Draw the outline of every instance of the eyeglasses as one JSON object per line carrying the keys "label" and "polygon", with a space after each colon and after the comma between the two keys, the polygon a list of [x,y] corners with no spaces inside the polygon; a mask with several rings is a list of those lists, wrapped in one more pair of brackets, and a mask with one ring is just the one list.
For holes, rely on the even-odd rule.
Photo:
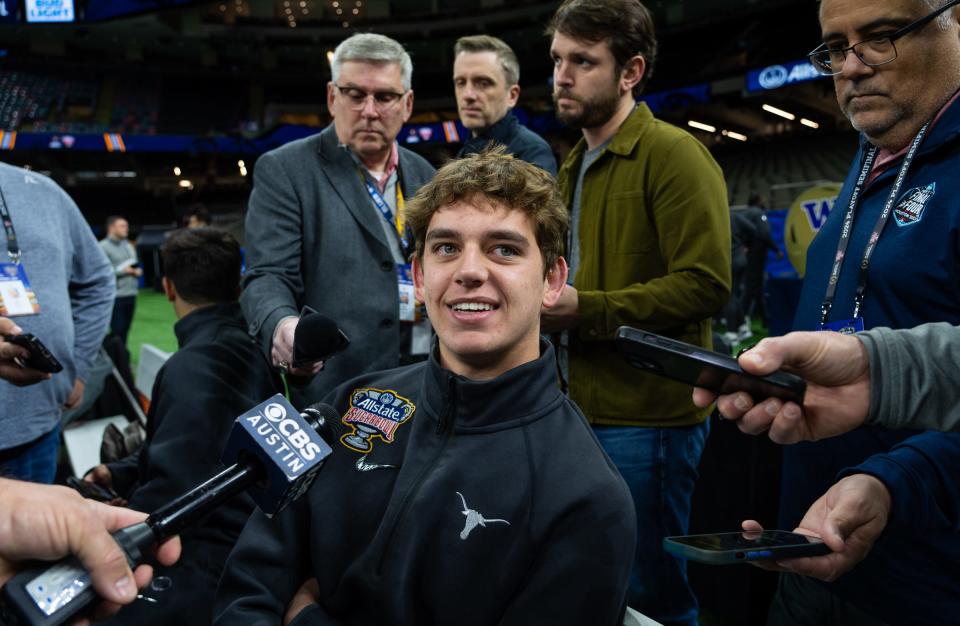
{"label": "eyeglasses", "polygon": [[341,86],[334,84],[348,104],[349,108],[355,111],[359,111],[363,109],[368,99],[372,97],[374,106],[377,111],[382,112],[390,108],[398,102],[406,94],[388,91],[381,91],[370,93],[358,88],[349,86]]}
{"label": "eyeglasses", "polygon": [[859,60],[866,65],[871,67],[883,65],[891,62],[897,58],[897,51],[893,42],[906,35],[923,27],[949,8],[960,4],[960,0],[952,0],[940,8],[890,34],[868,39],[857,43],[845,48],[828,48],[826,43],[822,44],[807,55],[815,69],[821,74],[829,76],[836,75],[840,73],[848,52],[853,51]]}

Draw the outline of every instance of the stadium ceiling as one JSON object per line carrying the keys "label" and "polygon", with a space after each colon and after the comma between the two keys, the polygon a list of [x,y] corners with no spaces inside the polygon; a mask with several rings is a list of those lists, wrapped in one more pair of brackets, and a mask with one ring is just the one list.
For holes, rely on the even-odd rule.
{"label": "stadium ceiling", "polygon": [[[125,0],[129,6],[149,12],[95,21],[80,21],[73,24],[0,26],[2,66],[91,75],[163,76],[167,83],[179,76],[235,77],[293,91],[301,85],[310,98],[320,98],[322,84],[328,79],[327,53],[348,34],[359,31],[380,32],[397,38],[411,51],[415,65],[416,111],[455,110],[450,79],[453,43],[460,35],[484,32],[500,36],[514,47],[521,62],[522,105],[540,113],[549,111],[551,66],[543,27],[559,3],[530,0],[223,0],[201,3],[166,0]],[[690,118],[750,136],[771,136],[783,131],[785,123],[761,110],[765,102],[833,128],[843,126],[828,81],[818,81],[759,95],[745,93],[744,78],[748,70],[799,59],[819,42],[816,0],[659,0],[648,2],[657,22],[661,51],[648,93],[707,83],[712,91],[710,101],[680,106],[662,115],[681,126]],[[124,0],[75,0],[91,14],[98,1],[113,7],[124,7]]]}

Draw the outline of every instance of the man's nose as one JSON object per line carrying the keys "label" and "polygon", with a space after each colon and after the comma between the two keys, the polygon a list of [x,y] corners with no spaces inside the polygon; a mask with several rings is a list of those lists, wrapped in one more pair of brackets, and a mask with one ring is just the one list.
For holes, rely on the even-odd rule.
{"label": "man's nose", "polygon": [[840,73],[836,77],[842,77],[849,80],[854,80],[873,73],[876,69],[868,65],[861,60],[854,50],[847,51],[840,69]]}
{"label": "man's nose", "polygon": [[570,65],[563,61],[561,61],[554,66],[554,82],[556,85],[567,86],[573,86],[573,79],[570,70]]}
{"label": "man's nose", "polygon": [[379,117],[380,113],[376,106],[376,102],[373,94],[368,94],[365,98],[360,112],[362,117],[367,118],[374,118]]}
{"label": "man's nose", "polygon": [[455,276],[455,279],[458,284],[465,287],[474,287],[486,282],[488,275],[488,271],[486,265],[486,259],[482,252],[478,247],[472,246],[468,246],[461,254]]}

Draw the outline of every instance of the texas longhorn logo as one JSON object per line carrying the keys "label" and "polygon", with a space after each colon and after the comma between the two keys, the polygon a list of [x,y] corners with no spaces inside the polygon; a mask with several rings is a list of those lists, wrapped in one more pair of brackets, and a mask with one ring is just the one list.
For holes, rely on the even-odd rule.
{"label": "texas longhorn logo", "polygon": [[350,406],[347,412],[341,419],[342,423],[352,428],[352,432],[344,435],[340,439],[341,443],[351,450],[366,453],[373,449],[372,437],[378,437],[387,444],[392,443],[397,428],[411,418],[416,408],[410,400],[398,395],[394,390],[383,390],[372,388],[355,389],[351,395]]}
{"label": "texas longhorn logo", "polygon": [[457,494],[460,498],[463,504],[463,509],[461,512],[465,517],[465,525],[460,534],[461,540],[466,540],[474,529],[478,526],[486,528],[486,525],[490,523],[498,523],[505,524],[509,526],[510,522],[504,519],[499,519],[495,518],[491,519],[486,518],[478,511],[470,508],[467,504],[463,494],[458,491]]}

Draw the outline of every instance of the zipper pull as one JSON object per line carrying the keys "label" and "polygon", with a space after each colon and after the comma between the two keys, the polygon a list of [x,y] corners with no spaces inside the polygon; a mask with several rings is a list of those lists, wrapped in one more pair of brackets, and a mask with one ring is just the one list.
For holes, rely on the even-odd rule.
{"label": "zipper pull", "polygon": [[448,381],[447,395],[443,411],[438,421],[436,430],[436,434],[440,434],[445,431],[450,417],[455,412],[456,390],[456,379],[452,374],[448,374]]}

